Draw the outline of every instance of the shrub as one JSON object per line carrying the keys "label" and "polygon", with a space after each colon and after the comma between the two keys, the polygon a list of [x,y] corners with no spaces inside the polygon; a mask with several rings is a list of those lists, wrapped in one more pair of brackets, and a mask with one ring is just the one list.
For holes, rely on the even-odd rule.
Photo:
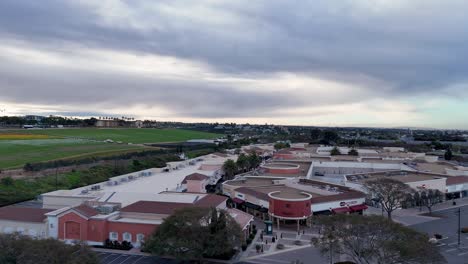
{"label": "shrub", "polygon": [[243,244],[241,247],[242,251],[246,251],[247,247],[247,244]]}
{"label": "shrub", "polygon": [[252,243],[252,239],[248,238],[246,241],[247,245],[250,245]]}
{"label": "shrub", "polygon": [[464,227],[461,229],[461,233],[468,233],[468,227]]}
{"label": "shrub", "polygon": [[255,247],[258,253],[259,250],[260,252],[261,247],[258,243]]}
{"label": "shrub", "polygon": [[255,238],[255,234],[250,234],[249,237],[249,239],[253,240]]}
{"label": "shrub", "polygon": [[444,237],[440,234],[434,234],[434,237],[437,239],[441,239]]}
{"label": "shrub", "polygon": [[285,248],[286,247],[282,244],[277,244],[276,248],[279,250],[281,250]]}
{"label": "shrub", "polygon": [[118,241],[111,241],[110,239],[106,239],[103,246],[96,246],[94,247],[101,248],[115,249],[122,250],[129,250],[133,248],[133,246],[131,243],[131,242],[126,241],[122,241],[122,243],[121,243]]}

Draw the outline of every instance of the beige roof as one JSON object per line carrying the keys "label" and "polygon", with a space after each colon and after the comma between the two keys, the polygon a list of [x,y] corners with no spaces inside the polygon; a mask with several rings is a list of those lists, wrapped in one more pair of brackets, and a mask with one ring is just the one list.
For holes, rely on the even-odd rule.
{"label": "beige roof", "polygon": [[426,162],[417,162],[415,166],[417,170],[428,172],[437,173],[446,174],[446,169],[451,169],[455,170],[456,168],[457,167],[449,163],[443,162],[428,163]]}
{"label": "beige roof", "polygon": [[365,173],[348,175],[346,177],[348,181],[353,182],[358,182],[363,183],[367,181],[385,177],[390,178],[406,183],[431,180],[444,178],[443,175],[432,174],[428,173],[417,172],[399,171],[388,171],[384,172]]}

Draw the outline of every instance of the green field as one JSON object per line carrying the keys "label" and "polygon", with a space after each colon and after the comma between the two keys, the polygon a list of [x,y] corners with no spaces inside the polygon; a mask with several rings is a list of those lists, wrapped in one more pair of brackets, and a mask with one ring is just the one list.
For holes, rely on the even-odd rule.
{"label": "green field", "polygon": [[[188,130],[176,129],[134,129],[130,128],[126,129],[105,129],[86,128],[82,129],[50,129],[28,130],[16,130],[4,131],[3,133],[18,133],[24,134],[47,135],[52,137],[71,138],[78,138],[83,139],[98,140],[102,141],[108,139],[116,141],[121,141],[125,143],[150,143],[173,142],[179,142],[194,139],[206,139],[219,137],[219,134]],[[0,130],[0,135],[2,134]]]}
{"label": "green field", "polygon": [[[0,141],[0,169],[15,168],[21,167],[26,163],[32,163],[46,161],[79,157],[100,156],[110,155],[149,149],[149,147],[132,144],[167,142],[179,142],[191,139],[212,138],[220,136],[216,134],[195,131],[175,129],[42,129],[40,130],[0,130],[0,138],[6,138]],[[46,135],[45,139],[36,139],[27,135]],[[105,139],[110,139],[116,142],[120,141],[125,144],[109,143],[103,143]],[[18,139],[12,140],[8,140],[13,136]]]}

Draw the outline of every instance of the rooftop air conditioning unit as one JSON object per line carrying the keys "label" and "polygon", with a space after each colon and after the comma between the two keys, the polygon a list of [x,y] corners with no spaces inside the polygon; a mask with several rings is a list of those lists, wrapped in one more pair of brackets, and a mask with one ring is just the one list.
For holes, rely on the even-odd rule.
{"label": "rooftop air conditioning unit", "polygon": [[85,189],[81,191],[81,194],[85,194],[89,193],[89,190],[87,189]]}

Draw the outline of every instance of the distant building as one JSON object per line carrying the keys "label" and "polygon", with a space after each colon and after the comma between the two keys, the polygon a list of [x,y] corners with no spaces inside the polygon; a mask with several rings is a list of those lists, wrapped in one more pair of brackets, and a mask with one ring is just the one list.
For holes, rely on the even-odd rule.
{"label": "distant building", "polygon": [[115,120],[111,119],[113,120],[97,120],[95,124],[96,127],[108,127],[106,128],[113,127],[119,127],[120,125],[121,120]]}
{"label": "distant building", "polygon": [[134,121],[134,120],[111,119],[110,119],[100,119],[96,121],[95,126],[101,128],[108,128],[123,127],[127,127],[142,128],[144,124],[143,125],[143,121],[139,120]]}
{"label": "distant building", "polygon": [[28,121],[37,121],[39,124],[43,119],[47,118],[45,116],[33,115],[26,115],[24,118]]}

